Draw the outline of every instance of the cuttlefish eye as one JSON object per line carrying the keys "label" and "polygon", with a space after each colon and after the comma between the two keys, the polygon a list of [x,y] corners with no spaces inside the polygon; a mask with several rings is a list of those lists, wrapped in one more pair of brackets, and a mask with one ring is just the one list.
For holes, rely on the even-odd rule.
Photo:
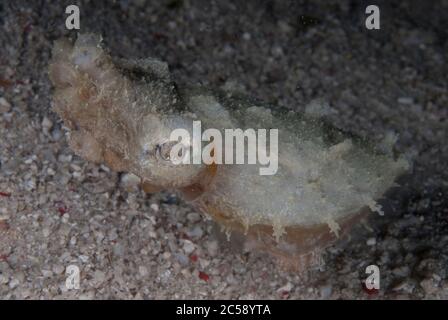
{"label": "cuttlefish eye", "polygon": [[[162,160],[169,161],[182,161],[183,157],[185,157],[188,153],[188,146],[181,144],[180,145],[178,141],[168,141],[163,143],[156,146],[156,155],[162,159]],[[177,150],[177,152],[173,154],[171,154],[173,146],[176,146],[174,145],[178,145],[176,152]],[[174,156],[174,159],[171,157]]]}

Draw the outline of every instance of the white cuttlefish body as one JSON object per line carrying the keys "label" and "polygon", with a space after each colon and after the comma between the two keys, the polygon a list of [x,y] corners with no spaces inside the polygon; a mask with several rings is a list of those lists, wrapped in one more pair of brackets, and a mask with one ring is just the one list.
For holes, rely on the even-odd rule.
{"label": "white cuttlefish body", "polygon": [[[63,119],[70,130],[69,143],[76,153],[88,160],[109,165],[114,170],[132,172],[141,178],[145,190],[178,189],[194,205],[226,228],[243,232],[256,241],[260,247],[278,256],[295,258],[327,245],[341,232],[354,223],[366,207],[379,211],[376,201],[393,185],[395,179],[408,169],[408,162],[403,158],[393,159],[391,145],[383,152],[363,141],[329,125],[318,116],[325,112],[315,107],[305,114],[279,111],[233,93],[196,88],[177,88],[171,78],[166,64],[155,59],[148,59],[132,61],[112,59],[100,46],[100,36],[80,35],[74,44],[64,40],[56,42],[50,67],[50,77],[55,87],[54,108]],[[219,139],[210,139],[211,134],[227,138],[226,130],[266,130],[265,143],[269,150],[257,156],[258,161],[249,163],[251,147],[244,149],[245,164],[228,164],[224,161],[202,161],[204,147],[212,158],[224,160],[239,143],[234,143],[230,149],[226,145],[219,154],[213,147],[218,145]],[[200,165],[193,162],[179,164],[167,160],[174,144],[170,137],[174,130],[182,130],[194,138],[194,121],[200,121],[203,132],[212,129],[205,137],[208,142],[191,140],[196,146],[191,155],[201,157]],[[275,146],[277,159],[267,157]],[[269,133],[271,129],[277,130],[276,142]],[[260,168],[269,169],[271,174],[260,174]]]}

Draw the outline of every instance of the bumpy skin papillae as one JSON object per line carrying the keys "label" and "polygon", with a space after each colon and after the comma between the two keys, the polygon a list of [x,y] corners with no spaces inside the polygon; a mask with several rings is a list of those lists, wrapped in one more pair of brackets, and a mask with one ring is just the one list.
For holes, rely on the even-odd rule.
{"label": "bumpy skin papillae", "polygon": [[131,61],[119,61],[124,70],[116,66],[100,46],[101,38],[93,34],[80,35],[74,44],[64,40],[56,41],[53,51],[53,56],[49,71],[50,77],[55,87],[54,100],[54,110],[63,118],[66,125],[70,128],[69,141],[71,148],[82,157],[90,161],[106,164],[116,171],[129,171],[141,177],[147,189],[168,188],[175,188],[189,185],[200,176],[205,166],[192,165],[183,167],[175,166],[159,156],[159,146],[168,140],[171,131],[177,128],[191,129],[191,121],[187,113],[179,114],[180,107],[174,84],[170,81],[166,65],[152,59],[139,61],[138,65]]}
{"label": "bumpy skin papillae", "polygon": [[[379,152],[365,143],[329,126],[314,113],[307,115],[277,113],[247,98],[237,97],[231,93],[211,91],[201,88],[177,90],[170,78],[166,65],[157,60],[121,61],[117,66],[101,47],[99,36],[79,35],[75,45],[63,40],[56,43],[50,68],[50,76],[55,86],[54,107],[70,129],[70,145],[76,153],[88,160],[106,164],[115,170],[132,172],[142,178],[148,191],[170,188],[179,189],[197,207],[227,228],[244,232],[258,240],[261,247],[276,254],[296,256],[324,246],[357,220],[365,208],[380,211],[375,201],[393,185],[394,180],[408,168],[408,162],[401,158],[395,160],[390,152]],[[159,157],[160,145],[169,140],[171,131],[178,128],[192,129],[192,120],[201,120],[203,129],[212,128],[220,130],[236,128],[279,129],[278,151],[278,170],[275,175],[263,176],[259,174],[259,165],[176,165]]]}

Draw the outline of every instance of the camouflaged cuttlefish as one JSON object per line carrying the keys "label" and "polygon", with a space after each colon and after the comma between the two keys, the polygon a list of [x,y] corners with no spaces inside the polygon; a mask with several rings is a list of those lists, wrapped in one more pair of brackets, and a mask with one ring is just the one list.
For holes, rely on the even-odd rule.
{"label": "camouflaged cuttlefish", "polygon": [[[166,63],[151,58],[133,61],[112,59],[101,46],[101,37],[91,34],[80,35],[74,44],[66,40],[60,40],[55,43],[49,74],[54,86],[54,109],[62,118],[69,130],[69,146],[84,159],[98,163],[104,163],[114,170],[130,172],[140,177],[145,191],[150,192],[165,189],[177,190],[199,210],[214,219],[226,229],[243,233],[258,247],[292,262],[305,255],[329,244],[358,220],[366,210],[381,211],[376,202],[394,184],[394,180],[408,168],[409,164],[403,157],[393,157],[392,143],[377,147],[368,142],[333,127],[319,117],[319,112],[300,113],[275,111],[267,106],[235,93],[196,87],[179,89],[170,76]],[[165,157],[172,145],[169,140],[171,131],[180,128],[191,131],[193,121],[201,120],[202,128],[229,129],[278,129],[278,169],[274,175],[260,175],[258,164],[231,165],[218,163],[204,164],[174,164]]]}

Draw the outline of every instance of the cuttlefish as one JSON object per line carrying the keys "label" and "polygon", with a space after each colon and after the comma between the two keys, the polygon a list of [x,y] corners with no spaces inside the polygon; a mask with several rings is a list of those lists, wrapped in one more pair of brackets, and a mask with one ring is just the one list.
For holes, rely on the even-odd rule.
{"label": "cuttlefish", "polygon": [[[55,42],[49,73],[54,89],[53,109],[60,115],[69,131],[67,136],[70,146],[76,154],[89,161],[105,164],[115,171],[132,173],[139,177],[144,191],[176,190],[200,212],[212,218],[226,230],[246,235],[256,247],[295,264],[309,254],[326,247],[348,230],[368,211],[382,212],[377,202],[394,184],[395,179],[409,169],[409,162],[402,156],[397,156],[393,150],[394,139],[389,137],[386,142],[376,144],[332,126],[324,117],[325,105],[315,103],[301,113],[275,108],[237,93],[194,86],[182,88],[176,85],[165,62],[152,58],[128,60],[111,57],[102,46],[100,36],[92,34],[80,34],[74,43],[64,39]],[[210,163],[173,163],[169,158],[174,144],[170,137],[172,131],[181,128],[191,133],[193,121],[200,121],[203,129],[212,128],[222,132],[227,129],[278,129],[278,167],[274,175],[260,175],[259,164],[229,164],[218,161]],[[185,142],[185,151],[192,147]]]}

